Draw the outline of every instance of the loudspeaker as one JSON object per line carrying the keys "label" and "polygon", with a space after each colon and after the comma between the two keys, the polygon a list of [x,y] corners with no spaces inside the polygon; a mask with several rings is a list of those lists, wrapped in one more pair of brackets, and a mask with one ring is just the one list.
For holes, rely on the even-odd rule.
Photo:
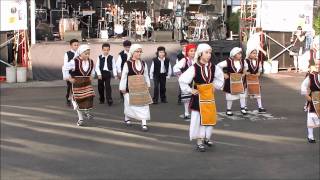
{"label": "loudspeaker", "polygon": [[64,41],[68,41],[67,42],[71,40],[72,39],[78,39],[80,42],[82,38],[81,35],[82,31],[66,31],[64,34]]}
{"label": "loudspeaker", "polygon": [[154,31],[153,34],[153,38],[151,38],[155,41],[172,41],[172,31]]}

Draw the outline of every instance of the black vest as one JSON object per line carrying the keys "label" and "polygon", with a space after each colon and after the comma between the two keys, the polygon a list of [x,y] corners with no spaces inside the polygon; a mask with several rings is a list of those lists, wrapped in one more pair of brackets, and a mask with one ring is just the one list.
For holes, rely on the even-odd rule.
{"label": "black vest", "polygon": [[75,53],[71,51],[68,51],[66,52],[68,57],[68,62],[69,62],[74,58],[75,54]]}
{"label": "black vest", "polygon": [[[318,73],[311,73],[309,74],[310,84],[310,91],[311,91],[309,95],[311,95],[311,93],[316,91],[320,91],[320,84],[318,76]],[[314,106],[312,102],[308,102],[309,108],[309,112],[315,112],[315,110]]]}
{"label": "black vest", "polygon": [[[141,63],[142,66],[140,71],[139,71],[136,69],[134,61],[130,60],[126,61],[128,68],[128,75],[126,76],[130,77],[128,76],[137,75],[143,75],[144,73],[145,66],[145,62],[143,61],[141,61],[142,65]],[[128,78],[127,79],[126,91],[129,92],[128,85]]]}
{"label": "black vest", "polygon": [[186,71],[190,66],[188,66],[188,62],[187,64],[188,58],[187,57],[183,58],[185,59],[185,64],[183,68],[181,68],[181,71],[182,73]]}
{"label": "black vest", "polygon": [[[227,63],[226,72],[229,76],[229,78],[225,79],[224,84],[223,92],[224,91],[228,93],[231,93],[230,84],[230,74],[233,73],[239,73],[243,74],[244,68],[244,61],[242,58],[240,61],[241,66],[240,71],[237,72],[232,59],[230,59],[230,58],[226,60]],[[245,85],[245,79],[243,79],[244,87]]]}
{"label": "black vest", "polygon": [[[101,72],[104,71],[106,70],[103,70],[105,63],[105,58],[104,56],[103,58],[101,54],[99,57],[99,68]],[[109,55],[107,59],[107,66],[109,71],[112,71],[113,69],[112,63],[113,57],[114,56]]]}
{"label": "black vest", "polygon": [[121,60],[121,72],[123,69],[123,67],[125,63],[127,60],[127,54],[123,51],[122,50],[119,54],[121,58],[122,62]]}
{"label": "black vest", "polygon": [[179,51],[177,55],[177,57],[178,61],[179,61],[185,57],[183,53],[181,52],[183,51]]}
{"label": "black vest", "polygon": [[[159,57],[157,57],[153,59],[154,67],[154,76],[159,76],[161,71],[161,61],[157,58]],[[165,57],[164,63],[165,69],[166,73],[165,71],[166,76],[168,75],[169,67],[170,59],[166,58]]]}
{"label": "black vest", "polygon": [[[207,67],[208,69],[208,75],[205,74],[205,70],[206,66],[198,63],[197,63],[193,65],[195,69],[195,75],[193,79],[194,85],[194,89],[197,89],[197,85],[205,84],[209,84],[213,82],[215,73],[215,66],[213,63],[209,63]],[[192,95],[191,100],[189,105],[192,110],[200,111],[199,104],[199,95]]]}
{"label": "black vest", "polygon": [[247,59],[246,58],[246,62],[248,65],[248,70],[250,73],[251,74],[257,74],[259,71],[259,61],[256,61],[257,65],[256,63],[256,66],[254,66],[251,60]]}
{"label": "black vest", "polygon": [[94,64],[93,60],[89,59],[89,69],[86,71],[85,72],[82,68],[82,62],[78,57],[74,59],[75,63],[75,69],[73,72],[72,70],[70,74],[72,77],[77,76],[91,76],[91,73],[93,69],[94,65]]}

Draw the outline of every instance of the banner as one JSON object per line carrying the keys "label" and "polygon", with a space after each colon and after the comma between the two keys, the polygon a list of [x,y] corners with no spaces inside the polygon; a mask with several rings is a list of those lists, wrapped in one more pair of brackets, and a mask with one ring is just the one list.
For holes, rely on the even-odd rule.
{"label": "banner", "polygon": [[0,27],[0,31],[22,30],[27,30],[27,4],[26,0],[1,0],[0,2],[1,14],[0,12],[1,18]]}
{"label": "banner", "polygon": [[313,14],[313,6],[314,0],[259,0],[257,6],[257,19],[256,23],[257,27],[262,27],[262,30],[269,31],[291,32],[296,30],[297,26],[301,26],[304,30],[308,30],[312,28]]}

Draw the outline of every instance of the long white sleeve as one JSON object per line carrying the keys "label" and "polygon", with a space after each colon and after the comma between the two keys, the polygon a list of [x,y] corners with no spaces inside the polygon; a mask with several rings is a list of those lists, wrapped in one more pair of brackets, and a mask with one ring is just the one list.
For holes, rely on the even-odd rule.
{"label": "long white sleeve", "polygon": [[225,60],[217,64],[217,68],[218,66],[221,70],[222,69],[227,67],[227,61]]}
{"label": "long white sleeve", "polygon": [[167,76],[167,80],[168,79],[170,78],[172,74],[172,69],[170,61],[169,64]]}
{"label": "long white sleeve", "polygon": [[65,77],[63,78],[67,79],[70,78],[70,73],[69,72],[70,70],[74,70],[75,68],[75,63],[73,59],[71,61],[67,62],[65,63],[67,64],[64,64],[63,68],[62,68],[64,72]]}
{"label": "long white sleeve", "polygon": [[309,90],[310,80],[309,76],[308,78],[307,76],[306,79],[302,82],[301,87],[301,95],[307,95]]}
{"label": "long white sleeve", "polygon": [[[91,72],[91,76],[93,78],[95,77],[95,74],[96,74],[95,70],[93,68]],[[95,67],[93,63],[93,67]],[[94,63],[94,62],[93,62]]]}
{"label": "long white sleeve", "polygon": [[114,57],[113,56],[112,63],[113,75],[116,79],[117,75],[117,70],[116,61]]}
{"label": "long white sleeve", "polygon": [[150,76],[150,79],[153,79],[154,71],[154,63],[153,60],[150,68],[150,74],[149,72]]}
{"label": "long white sleeve", "polygon": [[181,72],[181,70],[184,66],[186,62],[186,59],[184,58],[182,59],[175,64],[173,68],[173,70],[174,74],[179,75]]}
{"label": "long white sleeve", "polygon": [[68,56],[66,52],[64,55],[64,66],[68,61]]}
{"label": "long white sleeve", "polygon": [[217,66],[216,65],[215,70],[214,80],[213,82],[216,89],[221,90],[223,88],[224,84],[224,74],[222,70],[222,69]]}
{"label": "long white sleeve", "polygon": [[149,75],[148,70],[147,64],[145,64],[144,74],[145,80],[147,84],[148,87],[151,87]]}
{"label": "long white sleeve", "polygon": [[101,71],[99,65],[100,67],[100,58],[98,57],[96,62],[95,71],[99,77],[100,75],[101,77]]}
{"label": "long white sleeve", "polygon": [[126,91],[127,85],[127,80],[128,70],[128,66],[126,62],[123,67],[122,73],[119,85],[119,90],[122,91]]}
{"label": "long white sleeve", "polygon": [[119,55],[116,61],[116,67],[117,73],[119,73],[120,75],[121,71],[121,66],[122,60],[120,55]]}
{"label": "long white sleeve", "polygon": [[65,72],[64,67],[68,61],[68,56],[66,52],[64,55],[64,62],[62,67],[62,71],[63,79],[66,80],[67,80],[68,76],[68,72],[67,74],[66,71]]}
{"label": "long white sleeve", "polygon": [[192,90],[189,85],[192,81],[195,75],[195,70],[194,66],[189,67],[184,73],[182,73],[178,80],[179,82],[180,87],[182,92],[185,93],[191,93],[192,91]]}

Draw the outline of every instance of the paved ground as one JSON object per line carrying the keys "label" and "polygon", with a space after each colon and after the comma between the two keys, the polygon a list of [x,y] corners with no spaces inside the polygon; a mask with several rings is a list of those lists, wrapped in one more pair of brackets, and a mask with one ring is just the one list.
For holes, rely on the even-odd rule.
{"label": "paved ground", "polygon": [[[225,105],[224,96],[220,91],[216,95],[220,120],[214,131],[213,139],[216,145],[204,153],[197,152],[194,148],[194,142],[188,141],[188,131],[189,123],[178,117],[182,112],[183,107],[176,104],[176,91],[177,85],[174,79],[167,84],[169,104],[160,104],[151,106],[150,132],[141,132],[138,122],[131,127],[126,127],[123,123],[123,105],[119,103],[119,96],[116,92],[117,84],[113,84],[115,105],[111,107],[97,104],[93,113],[95,118],[88,127],[76,127],[76,112],[64,105],[64,84],[61,80],[53,83],[38,82],[16,85],[1,84],[1,179],[319,179],[319,144],[308,144],[306,140],[306,114],[302,111],[304,100],[298,90],[304,76],[287,73],[276,74],[263,78],[263,102],[269,114],[257,115],[254,100],[249,101],[250,116],[244,117],[238,113],[239,103],[234,103],[234,109],[237,115],[231,118],[224,116]],[[319,129],[314,133],[319,140]]]}

